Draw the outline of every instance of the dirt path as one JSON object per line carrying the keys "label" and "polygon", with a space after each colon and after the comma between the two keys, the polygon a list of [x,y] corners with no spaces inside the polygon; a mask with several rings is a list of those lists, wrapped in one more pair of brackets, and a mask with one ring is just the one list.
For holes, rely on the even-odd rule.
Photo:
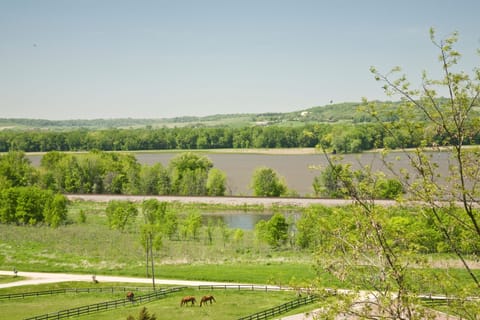
{"label": "dirt path", "polygon": [[[64,282],[73,282],[77,281],[82,282],[93,282],[92,275],[91,275],[56,273],[30,272],[23,272],[19,271],[17,276],[26,278],[27,279],[6,283],[0,284],[0,288],[6,288],[20,286]],[[204,285],[214,285],[212,286],[220,285],[230,285],[234,286],[239,285],[252,285],[250,284],[230,283],[206,281],[193,281],[169,279],[156,279],[154,283],[161,285],[197,286]],[[95,279],[101,283],[106,282],[133,283],[152,283],[152,279],[150,278],[122,277],[124,276],[111,276],[95,275]],[[0,275],[14,276],[13,271],[0,270]],[[268,286],[268,288],[274,290],[280,288],[276,286]],[[265,285],[260,286],[265,288]]]}

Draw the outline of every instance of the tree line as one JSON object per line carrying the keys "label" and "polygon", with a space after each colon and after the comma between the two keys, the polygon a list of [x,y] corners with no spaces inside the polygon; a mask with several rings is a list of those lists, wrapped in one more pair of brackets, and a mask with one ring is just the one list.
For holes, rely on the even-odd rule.
{"label": "tree line", "polygon": [[[195,127],[165,128],[114,129],[96,130],[79,129],[64,131],[30,130],[0,130],[0,152],[7,152],[12,150],[28,152],[71,151],[88,151],[92,150],[113,151],[158,150],[179,150],[214,149],[225,148],[229,149],[246,148],[297,148],[322,146],[340,153],[355,153],[376,148],[414,148],[423,145],[433,145],[440,146],[453,144],[449,137],[433,125],[427,125],[419,120],[414,127],[408,127],[393,125],[396,118],[392,117],[392,125],[387,127],[376,123],[340,123],[330,124],[322,123],[293,126],[272,125],[266,126],[250,126],[238,128],[228,127],[209,127],[199,126]],[[475,144],[480,144],[480,132],[463,141],[464,145]]]}

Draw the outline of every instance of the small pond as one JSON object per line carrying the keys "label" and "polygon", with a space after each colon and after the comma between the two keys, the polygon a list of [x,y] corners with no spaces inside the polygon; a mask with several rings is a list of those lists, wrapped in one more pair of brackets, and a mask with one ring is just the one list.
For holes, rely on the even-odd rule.
{"label": "small pond", "polygon": [[[254,229],[256,224],[260,221],[263,220],[267,221],[273,216],[274,212],[262,212],[258,213],[256,212],[234,211],[216,211],[212,212],[202,212],[202,221],[205,226],[211,221],[213,222],[213,225],[217,225],[221,220],[229,228],[235,229],[252,230]],[[298,216],[300,212],[288,212],[283,214],[287,217],[294,216]]]}

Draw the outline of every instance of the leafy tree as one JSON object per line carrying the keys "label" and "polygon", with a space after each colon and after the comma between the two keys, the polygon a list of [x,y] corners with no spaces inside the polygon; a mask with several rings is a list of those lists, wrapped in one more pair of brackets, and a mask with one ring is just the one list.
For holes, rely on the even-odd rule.
{"label": "leafy tree", "polygon": [[219,220],[217,226],[218,230],[219,228],[220,230],[223,242],[224,248],[229,242],[229,240],[232,234],[232,231],[228,226],[223,220]]}
{"label": "leafy tree", "polygon": [[213,166],[211,160],[206,157],[195,154],[196,153],[186,152],[177,156],[170,161],[169,166],[171,173],[171,179],[172,193],[182,195],[203,195],[207,194],[207,186],[206,188],[208,173]]}
{"label": "leafy tree", "polygon": [[199,212],[190,212],[184,221],[185,226],[188,234],[190,234],[195,241],[198,237],[198,233],[202,225],[202,218]]}
{"label": "leafy tree", "polygon": [[132,225],[135,221],[138,214],[138,210],[135,204],[129,201],[123,201],[113,200],[108,203],[106,210],[106,214],[110,228],[119,230],[123,232],[127,226]]}
{"label": "leafy tree", "polygon": [[313,186],[314,191],[317,196],[324,196],[334,198],[343,198],[347,195],[345,190],[342,185],[340,177],[343,171],[346,170],[346,165],[342,164],[333,164],[328,166],[323,170],[319,176],[314,177]]}
{"label": "leafy tree", "polygon": [[399,180],[395,178],[380,178],[378,181],[376,186],[378,197],[382,199],[395,199],[399,196],[403,194],[403,186],[400,180]]}
{"label": "leafy tree", "polygon": [[47,201],[44,211],[44,221],[49,225],[55,228],[59,226],[62,222],[66,221],[67,217],[67,205],[68,201],[66,197],[60,194],[55,194],[51,200]]}
{"label": "leafy tree", "polygon": [[[480,305],[467,298],[476,295],[480,286],[478,275],[473,272],[467,254],[474,246],[463,246],[463,241],[468,238],[480,244],[480,227],[478,206],[480,173],[478,169],[479,147],[465,149],[471,138],[479,135],[480,118],[474,109],[480,105],[480,69],[474,69],[473,77],[456,69],[461,56],[454,48],[457,41],[457,33],[438,41],[432,28],[430,35],[433,45],[438,49],[442,75],[441,79],[430,79],[425,71],[422,77],[422,83],[419,89],[412,89],[405,75],[396,76],[401,70],[397,67],[387,74],[380,73],[375,68],[371,69],[375,79],[383,83],[383,88],[387,94],[400,96],[402,102],[393,110],[386,110],[376,102],[369,103],[365,100],[365,110],[379,123],[390,140],[389,145],[398,148],[416,147],[413,151],[405,150],[405,154],[415,172],[395,171],[392,161],[385,159],[387,166],[403,185],[409,200],[419,200],[423,205],[422,213],[442,236],[449,250],[455,254],[471,279],[471,284],[454,293],[459,302],[450,306],[450,311],[462,318],[475,319],[480,312]],[[361,242],[350,239],[348,228],[340,229],[335,235],[341,245],[329,252],[319,252],[318,264],[331,273],[356,282],[370,283],[377,294],[371,298],[375,308],[368,305],[355,311],[347,307],[347,312],[356,314],[362,318],[422,319],[436,316],[429,310],[421,307],[416,297],[419,283],[431,281],[429,275],[416,271],[411,267],[414,234],[399,243],[398,238],[403,229],[414,222],[410,217],[397,217],[389,222],[386,218],[385,209],[375,204],[375,197],[379,191],[374,189],[379,175],[366,166],[360,170],[346,170],[339,176],[342,186],[358,205],[355,214],[357,233],[363,235]],[[452,157],[451,164],[446,170],[437,166],[433,157],[432,149],[427,147],[431,138],[427,136],[419,137],[420,127],[428,128],[422,132],[427,135],[436,131],[441,138],[442,150],[433,145],[433,151],[450,153]],[[452,295],[447,284],[455,282],[453,275],[446,272],[435,279],[445,287],[444,295]],[[394,112],[398,121],[386,122],[379,115],[385,112]],[[359,273],[359,264],[368,265],[369,273]],[[327,156],[332,166],[336,165],[335,160]],[[438,93],[446,94],[445,98],[439,97]],[[425,123],[419,124],[418,119],[424,119]]]}
{"label": "leafy tree", "polygon": [[207,187],[207,194],[210,196],[222,196],[225,194],[226,186],[226,174],[220,170],[216,168],[212,168],[209,172],[208,175],[206,187]]}
{"label": "leafy tree", "polygon": [[205,232],[206,230],[206,239],[208,244],[211,245],[213,242],[214,224],[212,219],[208,219],[208,221],[207,226]]}
{"label": "leafy tree", "polygon": [[258,239],[264,241],[273,247],[278,247],[285,243],[288,238],[288,231],[289,225],[283,215],[279,213],[275,213],[268,221],[262,220],[257,223],[255,227],[255,231]]}
{"label": "leafy tree", "polygon": [[233,234],[233,239],[236,244],[242,243],[240,242],[243,241],[245,234],[244,230],[242,229],[235,229],[235,230]]}
{"label": "leafy tree", "polygon": [[138,194],[156,195],[160,193],[160,189],[162,189],[162,194],[165,194],[164,190],[163,181],[162,183],[164,169],[160,162],[152,166],[144,165],[140,168],[139,179]]}
{"label": "leafy tree", "polygon": [[62,195],[54,193],[48,190],[43,190],[37,187],[13,187],[0,190],[0,223],[13,223],[23,225],[34,225],[44,222],[55,228],[66,220],[66,211],[67,199]]}
{"label": "leafy tree", "polygon": [[278,197],[285,194],[287,192],[287,188],[285,182],[278,175],[276,171],[270,168],[265,167],[261,167],[256,169],[253,175],[251,185],[255,196],[272,197]]}
{"label": "leafy tree", "polygon": [[35,184],[37,180],[37,174],[36,170],[32,167],[29,160],[28,160],[23,152],[15,151],[9,151],[8,153],[0,156],[0,187],[6,188],[10,187],[23,186],[30,186]]}
{"label": "leafy tree", "polygon": [[155,199],[144,200],[142,204],[142,210],[144,221],[141,232],[142,241],[146,254],[146,274],[148,278],[151,270],[153,287],[155,290],[155,267],[153,249],[158,250],[162,245],[162,224],[166,221],[167,203],[165,202],[160,202]]}

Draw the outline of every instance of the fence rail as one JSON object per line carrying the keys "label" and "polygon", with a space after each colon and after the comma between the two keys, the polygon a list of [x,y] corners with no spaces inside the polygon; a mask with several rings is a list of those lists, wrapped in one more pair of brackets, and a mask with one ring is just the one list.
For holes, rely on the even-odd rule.
{"label": "fence rail", "polygon": [[126,299],[120,299],[84,306],[79,307],[70,309],[63,310],[56,312],[23,319],[26,320],[42,320],[59,319],[63,319],[75,316],[79,316],[114,309],[119,307],[128,305],[134,303],[144,303],[159,299],[164,297],[168,294],[172,293],[177,292],[186,288],[187,287],[175,287],[173,288],[163,289],[144,295],[136,297],[133,302]]}
{"label": "fence rail", "polygon": [[283,304],[263,311],[255,313],[251,315],[240,318],[237,320],[262,320],[270,318],[287,312],[298,307],[312,303],[318,300],[318,296],[311,295],[306,297],[297,299]]}
{"label": "fence rail", "polygon": [[139,291],[152,291],[153,289],[149,287],[99,287],[93,288],[72,288],[56,289],[40,291],[32,292],[25,292],[8,294],[4,294],[0,295],[0,300],[4,300],[24,298],[58,294],[75,293],[109,292],[113,293],[114,292]]}
{"label": "fence rail", "polygon": [[225,290],[230,289],[239,290],[260,291],[275,291],[288,290],[292,290],[291,288],[285,287],[274,286],[260,285],[200,285],[196,287],[200,290],[208,290],[223,289]]}

